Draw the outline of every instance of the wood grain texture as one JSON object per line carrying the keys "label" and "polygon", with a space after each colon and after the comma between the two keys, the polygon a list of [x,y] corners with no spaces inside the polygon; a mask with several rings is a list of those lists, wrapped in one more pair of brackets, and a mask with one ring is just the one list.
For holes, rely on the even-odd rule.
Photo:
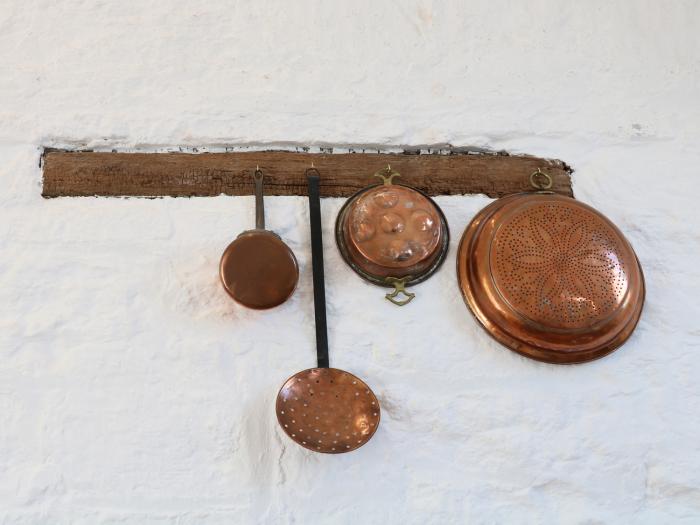
{"label": "wood grain texture", "polygon": [[265,195],[307,195],[305,171],[313,163],[321,174],[321,195],[325,197],[346,197],[378,180],[371,175],[389,164],[403,176],[400,180],[430,195],[483,194],[493,198],[516,192],[529,190],[529,175],[538,168],[553,176],[553,192],[573,196],[569,167],[562,161],[526,156],[513,156],[501,154],[450,154],[366,153],[320,154],[277,151],[191,154],[185,153],[128,153],[46,151],[43,156],[43,196],[47,198],[67,196],[90,196],[179,197],[229,195],[253,195],[252,173],[258,164],[265,174]]}

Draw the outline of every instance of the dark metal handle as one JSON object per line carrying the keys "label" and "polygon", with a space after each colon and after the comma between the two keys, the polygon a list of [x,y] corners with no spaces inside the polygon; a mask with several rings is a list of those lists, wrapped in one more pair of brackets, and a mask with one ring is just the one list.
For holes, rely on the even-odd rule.
{"label": "dark metal handle", "polygon": [[255,183],[255,219],[256,229],[265,230],[264,198],[263,200],[263,172],[257,167],[253,175]]}
{"label": "dark metal handle", "polygon": [[328,342],[326,312],[324,270],[320,201],[319,185],[320,173],[314,168],[308,168],[306,172],[308,183],[310,218],[313,284],[317,355],[317,367],[322,368],[329,368],[329,361]]}

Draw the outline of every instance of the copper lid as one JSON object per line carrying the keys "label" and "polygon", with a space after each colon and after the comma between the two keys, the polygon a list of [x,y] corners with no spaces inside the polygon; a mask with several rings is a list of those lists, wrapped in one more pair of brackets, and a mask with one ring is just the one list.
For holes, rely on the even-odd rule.
{"label": "copper lid", "polygon": [[381,172],[375,175],[384,178],[384,184],[368,187],[354,195],[341,210],[336,226],[336,239],[343,257],[354,270],[367,280],[385,286],[394,286],[398,280],[403,284],[415,284],[425,279],[435,271],[446,255],[449,234],[445,218],[437,205],[428,197],[414,188],[392,183],[391,179],[398,175],[389,169],[387,177]]}
{"label": "copper lid", "polygon": [[604,216],[589,206],[568,197],[541,192],[513,195],[497,200],[477,214],[463,235],[457,257],[458,279],[465,299],[472,312],[488,332],[501,343],[526,356],[551,363],[577,363],[599,358],[619,347],[630,336],[640,316],[645,292],[642,270],[631,246],[620,231]]}
{"label": "copper lid", "polygon": [[244,306],[255,309],[267,309],[280,305],[289,298],[295,289],[298,279],[298,264],[292,251],[275,233],[264,230],[252,230],[240,234],[225,250],[220,263],[220,275],[224,288],[233,299]]}

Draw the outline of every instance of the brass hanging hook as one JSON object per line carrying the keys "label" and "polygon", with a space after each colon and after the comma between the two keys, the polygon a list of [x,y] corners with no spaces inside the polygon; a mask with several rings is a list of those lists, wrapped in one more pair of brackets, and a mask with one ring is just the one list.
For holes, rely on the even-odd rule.
{"label": "brass hanging hook", "polygon": [[[548,190],[552,187],[553,183],[552,177],[548,174],[544,172],[543,173],[538,166],[537,170],[530,175],[530,182],[532,186],[536,189],[541,190]],[[544,177],[544,182],[537,179]]]}
{"label": "brass hanging hook", "polygon": [[[407,276],[402,278],[388,277],[384,280],[395,288],[393,291],[385,295],[385,298],[397,306],[403,306],[409,303],[415,297],[415,293],[409,292],[405,289],[406,284],[411,280],[411,276]],[[395,299],[400,294],[404,295],[406,299]]]}
{"label": "brass hanging hook", "polygon": [[[392,181],[394,177],[400,177],[401,175],[397,172],[392,171],[389,163],[386,168],[375,173],[374,176],[382,179],[384,185],[392,185]],[[386,174],[383,173],[386,172]]]}

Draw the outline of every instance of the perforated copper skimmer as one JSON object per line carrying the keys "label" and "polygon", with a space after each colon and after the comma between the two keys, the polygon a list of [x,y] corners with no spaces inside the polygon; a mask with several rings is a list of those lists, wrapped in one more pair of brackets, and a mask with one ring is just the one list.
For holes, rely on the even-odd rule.
{"label": "perforated copper skimmer", "polygon": [[263,190],[263,172],[257,168],[254,173],[256,206],[256,228],[242,233],[225,249],[220,262],[220,277],[225,290],[237,302],[252,309],[268,309],[279,305],[288,299],[295,289],[298,281],[298,264],[292,251],[281,239],[278,235],[265,229]]}
{"label": "perforated copper skimmer", "polygon": [[362,380],[345,371],[329,367],[328,346],[326,322],[325,296],[318,170],[307,170],[309,192],[316,337],[318,367],[299,372],[288,379],[280,389],[276,402],[276,412],[279,424],[288,436],[298,444],[315,452],[330,453],[340,453],[352,451],[367,443],[377,429],[380,419],[379,401],[371,390]]}
{"label": "perforated copper skimmer", "polygon": [[[339,213],[335,229],[336,242],[343,258],[353,270],[366,280],[378,285],[394,288],[393,292],[386,294],[387,299],[401,307],[414,299],[415,293],[406,291],[405,287],[419,283],[431,276],[443,262],[447,252],[449,241],[449,232],[444,215],[435,202],[417,189],[393,183],[393,179],[401,175],[388,167],[374,174],[384,182],[361,190],[348,200]],[[402,293],[404,299],[396,299]]]}
{"label": "perforated copper skimmer", "polygon": [[593,208],[571,198],[544,191],[551,187],[551,178],[539,170],[530,177],[537,192],[515,194],[499,199],[478,213],[464,232],[457,257],[458,278],[465,301],[477,319],[492,336],[507,347],[528,357],[551,363],[579,363],[602,357],[623,344],[631,334],[639,319],[644,302],[645,288],[642,270],[632,247],[617,227]]}

